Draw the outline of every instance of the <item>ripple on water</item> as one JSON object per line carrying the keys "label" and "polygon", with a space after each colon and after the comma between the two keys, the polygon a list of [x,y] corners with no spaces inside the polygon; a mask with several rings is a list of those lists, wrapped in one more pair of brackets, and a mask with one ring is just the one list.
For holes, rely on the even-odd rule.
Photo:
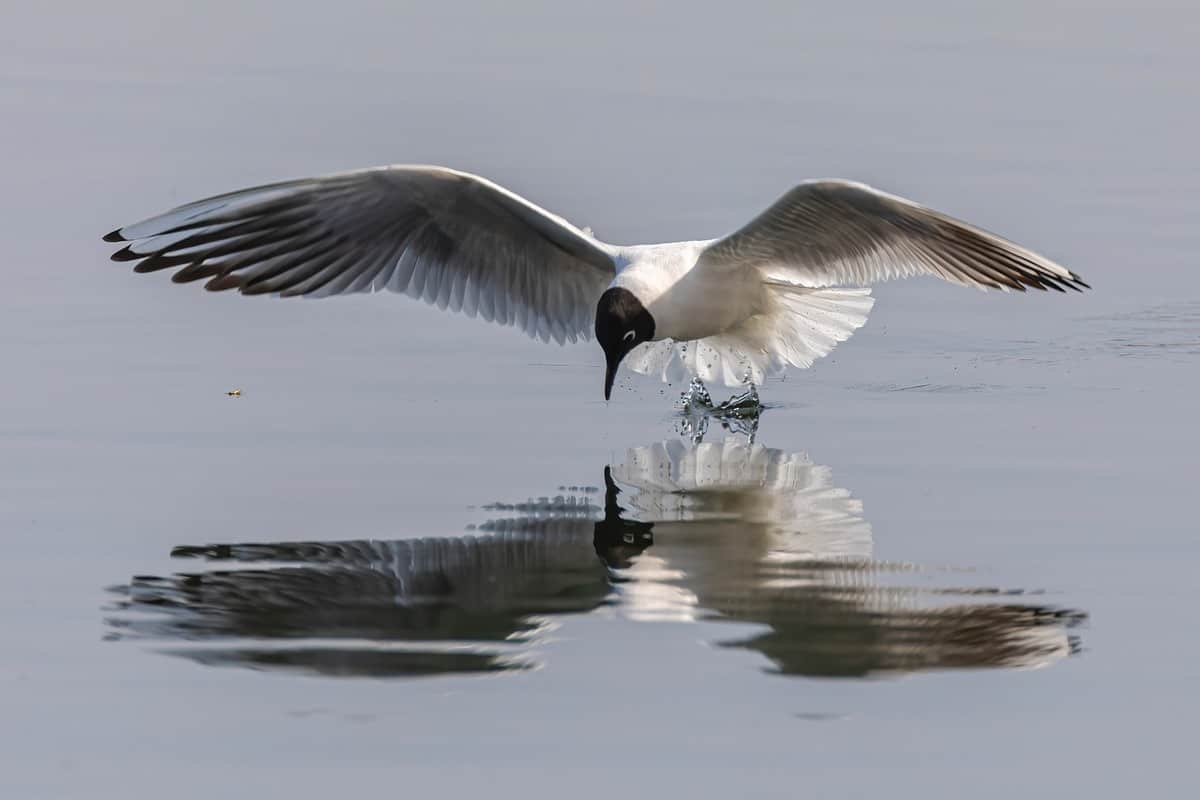
{"label": "ripple on water", "polygon": [[1123,357],[1168,358],[1178,360],[1189,360],[1200,354],[1200,301],[1188,301],[1158,305],[1123,313],[1095,318],[1091,321],[1101,326],[1105,332],[1096,339],[1104,351]]}

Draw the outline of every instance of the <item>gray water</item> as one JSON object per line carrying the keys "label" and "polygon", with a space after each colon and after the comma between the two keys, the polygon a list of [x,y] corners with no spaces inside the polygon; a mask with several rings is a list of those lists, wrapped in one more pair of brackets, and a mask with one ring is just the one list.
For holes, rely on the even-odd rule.
{"label": "gray water", "polygon": [[[405,795],[576,796],[1184,796],[1191,781],[1200,646],[1194,632],[1200,342],[1198,12],[1186,5],[1012,2],[984,9],[930,0],[903,4],[655,5],[258,4],[47,4],[5,10],[0,39],[5,291],[0,296],[0,525],[5,549],[0,584],[0,794],[12,798]],[[768,408],[750,437],[711,422],[701,442],[673,409],[682,388],[624,375],[609,405],[601,401],[602,357],[594,343],[557,348],[389,295],[308,302],[213,295],[109,263],[102,233],[180,202],[270,180],[388,162],[437,162],[484,174],[616,243],[711,237],[739,226],[799,178],[832,175],[866,180],[1008,235],[1076,269],[1095,289],[1082,295],[997,295],[922,280],[882,285],[868,325],[814,368],[762,387]]]}

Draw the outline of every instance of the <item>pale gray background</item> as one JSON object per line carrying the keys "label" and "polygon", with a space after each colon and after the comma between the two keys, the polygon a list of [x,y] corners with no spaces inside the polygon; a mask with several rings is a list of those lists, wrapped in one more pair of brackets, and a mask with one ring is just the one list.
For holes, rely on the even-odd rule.
{"label": "pale gray background", "polygon": [[[1199,645],[1194,635],[1200,302],[1196,264],[1200,15],[1191,4],[921,1],[897,3],[496,3],[6,3],[0,17],[0,216],[5,234],[0,322],[0,527],[5,545],[0,577],[0,790],[6,797],[327,796],[337,793],[564,797],[663,796],[1181,796],[1192,778]],[[755,653],[711,649],[713,624],[645,626],[602,615],[570,618],[542,649],[545,669],[515,676],[402,681],[338,680],[205,667],[127,642],[105,642],[105,586],[176,569],[167,552],[180,542],[452,535],[479,517],[469,506],[551,492],[562,483],[595,483],[613,453],[671,436],[671,388],[624,379],[610,407],[601,402],[601,355],[594,343],[559,349],[391,296],[292,303],[210,295],[110,263],[100,234],[179,202],[268,180],[397,161],[442,163],[485,174],[616,243],[714,236],[737,227],[800,177],[835,175],[871,181],[1011,236],[1077,269],[1096,289],[1083,296],[997,296],[926,282],[884,285],[869,325],[814,369],[766,387],[765,445],[808,452],[864,501],[879,558],[978,568],[997,585],[1049,590],[1052,601],[1088,611],[1083,654],[1042,670],[969,672],[863,682],[776,678]]]}

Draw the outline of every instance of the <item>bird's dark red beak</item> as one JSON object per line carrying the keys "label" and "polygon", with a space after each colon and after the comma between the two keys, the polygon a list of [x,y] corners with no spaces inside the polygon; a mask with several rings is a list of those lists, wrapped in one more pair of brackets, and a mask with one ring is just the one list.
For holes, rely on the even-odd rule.
{"label": "bird's dark red beak", "polygon": [[606,401],[610,400],[611,392],[618,366],[620,361],[620,357],[615,358],[606,352],[606,368],[604,386],[604,398]]}

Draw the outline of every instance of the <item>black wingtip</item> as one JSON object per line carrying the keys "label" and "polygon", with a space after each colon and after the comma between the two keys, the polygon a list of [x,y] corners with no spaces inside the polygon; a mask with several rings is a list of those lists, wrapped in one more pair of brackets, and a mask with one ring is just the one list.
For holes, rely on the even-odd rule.
{"label": "black wingtip", "polygon": [[119,228],[103,236],[103,241],[115,243],[116,242],[129,241],[121,235],[121,229]]}
{"label": "black wingtip", "polygon": [[124,262],[137,260],[144,257],[143,255],[135,253],[130,249],[130,246],[127,246],[117,251],[110,256],[110,260],[118,262]]}

